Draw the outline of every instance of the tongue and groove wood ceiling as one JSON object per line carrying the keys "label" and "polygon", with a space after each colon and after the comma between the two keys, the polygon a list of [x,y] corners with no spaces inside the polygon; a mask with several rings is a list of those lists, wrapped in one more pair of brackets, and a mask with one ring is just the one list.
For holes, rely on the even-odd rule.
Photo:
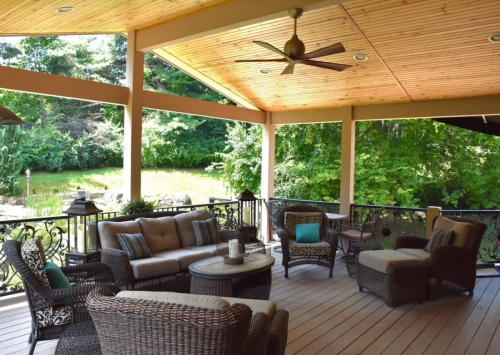
{"label": "tongue and groove wood ceiling", "polygon": [[[317,60],[352,65],[352,68],[339,72],[297,64],[294,75],[280,75],[286,63],[234,63],[235,59],[264,59],[277,58],[276,54],[251,42],[255,40],[267,42],[280,49],[293,34],[293,21],[284,10],[256,22],[173,44],[156,50],[173,59],[194,76],[200,74],[226,89],[258,108],[269,112],[336,107],[351,105],[367,105],[461,98],[500,96],[500,43],[492,43],[488,39],[493,33],[500,33],[500,0],[355,0],[351,1],[317,1],[316,6],[308,6],[315,1],[306,1],[304,14],[298,21],[297,33],[309,52],[341,41],[347,52],[320,58]],[[168,1],[154,0],[43,0],[0,0],[0,35],[27,35],[125,33],[134,30],[147,30],[166,23],[199,15],[206,11],[252,0],[172,0]],[[77,10],[66,14],[55,13],[55,8],[71,6]],[[370,59],[362,62],[354,61],[353,56],[358,53],[366,54]],[[264,7],[273,0],[253,0],[256,7]],[[301,1],[274,0],[285,4],[300,5]],[[270,69],[270,74],[261,74],[260,69]]]}

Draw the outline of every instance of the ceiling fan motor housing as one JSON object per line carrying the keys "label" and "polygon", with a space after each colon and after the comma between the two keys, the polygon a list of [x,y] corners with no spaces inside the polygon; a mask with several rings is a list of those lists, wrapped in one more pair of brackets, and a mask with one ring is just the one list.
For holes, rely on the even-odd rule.
{"label": "ceiling fan motor housing", "polygon": [[284,53],[285,53],[290,57],[294,59],[304,54],[305,52],[305,47],[304,43],[300,40],[296,34],[294,34],[291,39],[286,42],[284,48]]}

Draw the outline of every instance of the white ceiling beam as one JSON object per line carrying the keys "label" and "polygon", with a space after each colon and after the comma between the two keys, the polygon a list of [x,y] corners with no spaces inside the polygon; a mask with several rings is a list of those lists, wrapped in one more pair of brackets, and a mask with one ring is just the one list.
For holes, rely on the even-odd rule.
{"label": "white ceiling beam", "polygon": [[73,78],[51,74],[36,72],[4,66],[0,66],[0,89],[10,90],[52,96],[83,100],[97,102],[103,102],[113,104],[125,105],[128,101],[129,89],[125,87]]}
{"label": "white ceiling beam", "polygon": [[355,106],[353,112],[353,120],[358,121],[392,119],[403,119],[424,118],[428,117],[437,118],[454,117],[463,116],[500,115],[500,96],[491,96],[493,97],[452,99],[446,100],[433,100],[404,103],[362,106]]}
{"label": "white ceiling beam", "polygon": [[[376,105],[356,106],[352,106],[352,117],[353,121],[387,120],[394,119],[442,118],[451,117],[460,117],[490,115],[500,115],[500,97],[498,96],[478,98],[421,101],[406,103],[400,103]],[[304,110],[277,112],[272,112],[272,119],[271,123],[275,125],[339,122],[351,112],[351,106],[339,107],[326,109]]]}
{"label": "white ceiling beam", "polygon": [[287,9],[299,7],[307,11],[346,2],[346,0],[236,0],[217,5],[184,17],[179,18],[157,26],[137,31],[137,38],[136,51],[148,51],[191,40],[272,19],[287,16]]}
{"label": "white ceiling beam", "polygon": [[142,104],[144,108],[154,109],[174,112],[193,115],[245,122],[259,124],[266,124],[266,112],[254,110],[233,106],[225,105],[207,101],[161,93],[147,91],[143,91],[142,96]]}

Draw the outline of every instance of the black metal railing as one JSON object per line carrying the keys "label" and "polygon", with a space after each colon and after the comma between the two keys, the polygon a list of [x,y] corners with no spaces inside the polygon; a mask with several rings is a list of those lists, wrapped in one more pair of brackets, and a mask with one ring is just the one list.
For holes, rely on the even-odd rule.
{"label": "black metal railing", "polygon": [[[70,234],[72,222],[75,217],[63,216],[51,216],[45,217],[20,219],[0,221],[0,248],[5,240],[16,240],[22,242],[28,239],[37,238],[41,240],[45,250],[46,259],[59,265],[63,265],[63,259],[66,253],[72,249]],[[23,287],[22,282],[16,271],[9,262],[2,248],[0,250],[0,296],[22,291]]]}

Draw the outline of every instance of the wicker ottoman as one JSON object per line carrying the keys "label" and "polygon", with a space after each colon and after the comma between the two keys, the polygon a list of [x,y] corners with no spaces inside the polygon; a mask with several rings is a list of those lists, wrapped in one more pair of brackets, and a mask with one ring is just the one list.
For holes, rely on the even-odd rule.
{"label": "wicker ottoman", "polygon": [[379,250],[377,251],[364,251],[360,253],[356,267],[357,281],[360,292],[365,288],[375,293],[385,299],[388,307],[394,307],[402,302],[414,300],[420,302],[425,300],[427,291],[428,269],[427,264],[419,259],[397,251],[391,250]]}

